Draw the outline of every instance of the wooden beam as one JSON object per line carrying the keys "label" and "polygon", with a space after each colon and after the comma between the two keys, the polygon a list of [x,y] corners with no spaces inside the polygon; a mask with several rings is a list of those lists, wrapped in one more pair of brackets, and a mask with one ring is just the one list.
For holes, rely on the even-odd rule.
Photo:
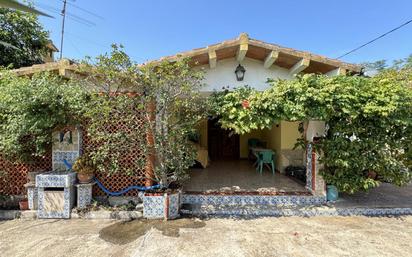
{"label": "wooden beam", "polygon": [[248,50],[248,45],[247,43],[245,44],[240,44],[237,52],[236,58],[238,62],[242,62],[244,59]]}
{"label": "wooden beam", "polygon": [[303,58],[293,66],[289,71],[289,72],[290,75],[294,75],[299,73],[308,67],[310,63],[310,60],[306,58]]}
{"label": "wooden beam", "polygon": [[339,67],[326,73],[325,74],[325,75],[330,76],[346,75],[346,69]]}
{"label": "wooden beam", "polygon": [[244,33],[241,33],[238,39],[239,45],[239,47],[237,51],[236,58],[239,63],[243,61],[245,57],[248,50],[248,44],[249,38],[248,34]]}
{"label": "wooden beam", "polygon": [[216,67],[217,63],[217,57],[215,49],[210,49],[208,53],[209,61],[209,63],[210,69],[214,69]]}
{"label": "wooden beam", "polygon": [[278,51],[271,51],[266,57],[264,61],[264,67],[267,69],[271,67],[274,62],[275,62],[278,57],[279,53]]}

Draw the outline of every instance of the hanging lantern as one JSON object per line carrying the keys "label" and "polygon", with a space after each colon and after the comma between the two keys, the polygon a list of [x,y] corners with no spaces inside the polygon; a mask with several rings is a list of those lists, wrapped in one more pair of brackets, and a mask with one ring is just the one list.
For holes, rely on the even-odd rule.
{"label": "hanging lantern", "polygon": [[242,65],[239,64],[236,69],[235,72],[237,80],[238,81],[243,81],[246,70],[245,69]]}

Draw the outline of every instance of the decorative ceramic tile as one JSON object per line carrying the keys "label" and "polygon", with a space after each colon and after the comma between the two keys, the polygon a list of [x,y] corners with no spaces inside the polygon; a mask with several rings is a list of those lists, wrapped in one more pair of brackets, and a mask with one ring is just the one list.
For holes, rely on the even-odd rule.
{"label": "decorative ceramic tile", "polygon": [[143,201],[143,214],[145,218],[152,219],[160,219],[164,218],[164,196],[162,195],[160,196],[144,196]]}
{"label": "decorative ceramic tile", "polygon": [[36,176],[36,187],[69,187],[73,185],[75,183],[76,179],[76,173],[72,172],[45,172],[47,173],[43,173]]}
{"label": "decorative ceramic tile", "polygon": [[[38,192],[38,218],[70,218],[70,213],[75,201],[73,185],[76,179],[76,174],[73,172],[48,172],[36,176],[36,185]],[[45,207],[45,188],[63,188],[63,211],[47,211]]]}
{"label": "decorative ceramic tile", "polygon": [[79,157],[80,153],[79,151],[53,151],[52,154],[52,164],[53,170],[58,171],[64,171],[68,169],[66,165],[65,165],[63,161],[65,160],[69,163],[73,165],[76,160]]}
{"label": "decorative ceramic tile", "polygon": [[[63,160],[65,160],[71,164],[73,164],[76,160],[81,154],[82,142],[82,131],[77,127],[73,127],[69,130],[61,131],[54,131],[52,136],[54,140],[52,148],[52,169],[55,171],[63,171],[68,170],[67,166],[64,164]],[[64,134],[60,133],[64,132]]]}
{"label": "decorative ceramic tile", "polygon": [[37,210],[38,208],[38,188],[37,188],[33,186],[29,186],[31,187],[27,187],[28,195],[28,201],[29,209],[32,210]]}
{"label": "decorative ceramic tile", "polygon": [[[143,201],[143,214],[145,218],[152,219],[161,219],[165,218],[166,196],[162,195],[160,196],[144,196]],[[167,219],[173,219],[178,218],[180,214],[179,209],[180,211],[180,194],[171,194],[169,196],[168,215]]]}
{"label": "decorative ceramic tile", "polygon": [[68,187],[64,188],[63,198],[63,211],[47,211],[45,207],[45,191],[43,187],[39,187],[38,190],[38,218],[70,218],[71,209],[72,209],[74,202],[74,188],[72,187]]}
{"label": "decorative ceramic tile", "polygon": [[301,196],[297,195],[287,196],[272,196],[250,195],[210,195],[182,194],[182,204],[194,204],[217,205],[233,205],[237,206],[242,205],[257,205],[280,206],[286,206],[319,205],[326,203],[326,198],[323,196]]}
{"label": "decorative ceramic tile", "polygon": [[312,154],[312,144],[310,143],[307,144],[306,167],[306,189],[312,192]]}
{"label": "decorative ceramic tile", "polygon": [[180,194],[171,194],[173,195],[169,195],[169,209],[168,218],[170,219],[174,219],[178,217],[179,217],[180,198]]}
{"label": "decorative ceramic tile", "polygon": [[412,208],[342,208],[324,207],[318,208],[320,207],[280,208],[267,208],[267,206],[260,206],[242,206],[238,207],[234,206],[230,207],[226,206],[203,206],[190,211],[184,210],[181,212],[185,214],[200,215],[232,216],[241,216],[251,218],[255,217],[270,216],[278,217],[283,216],[297,216],[301,217],[322,216],[389,216],[412,215]]}
{"label": "decorative ceramic tile", "polygon": [[96,183],[89,183],[87,184],[76,184],[77,190],[77,207],[80,208],[84,208],[91,204],[92,198],[92,191],[93,185]]}

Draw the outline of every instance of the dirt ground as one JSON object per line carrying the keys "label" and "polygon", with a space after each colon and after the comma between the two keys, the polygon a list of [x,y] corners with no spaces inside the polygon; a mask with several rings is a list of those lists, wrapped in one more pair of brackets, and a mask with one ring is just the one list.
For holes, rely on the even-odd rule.
{"label": "dirt ground", "polygon": [[208,220],[182,219],[165,223],[161,221],[136,221],[126,222],[87,220],[24,220],[0,221],[0,256],[157,256],[273,256],[412,256],[412,216],[375,218],[363,217],[323,217],[301,218],[297,217],[265,218],[247,220],[231,219],[212,219]]}

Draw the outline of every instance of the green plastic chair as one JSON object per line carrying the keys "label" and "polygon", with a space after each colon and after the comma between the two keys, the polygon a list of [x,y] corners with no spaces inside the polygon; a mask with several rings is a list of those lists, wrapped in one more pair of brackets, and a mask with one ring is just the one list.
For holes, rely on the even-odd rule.
{"label": "green plastic chair", "polygon": [[259,145],[260,141],[259,139],[255,138],[252,138],[248,139],[248,146],[249,148],[253,147],[257,147]]}
{"label": "green plastic chair", "polygon": [[[264,165],[265,165],[270,169],[271,169],[273,176],[275,173],[275,164],[274,157],[275,155],[273,151],[271,150],[267,150],[269,151],[262,151],[258,153],[257,168],[255,169],[261,173],[259,174],[262,174],[262,170]],[[270,164],[271,166],[268,165]]]}
{"label": "green plastic chair", "polygon": [[253,148],[259,146],[260,140],[256,138],[251,138],[249,139],[248,140],[248,159],[250,160],[254,160],[255,158],[255,157],[252,152],[251,148]]}

